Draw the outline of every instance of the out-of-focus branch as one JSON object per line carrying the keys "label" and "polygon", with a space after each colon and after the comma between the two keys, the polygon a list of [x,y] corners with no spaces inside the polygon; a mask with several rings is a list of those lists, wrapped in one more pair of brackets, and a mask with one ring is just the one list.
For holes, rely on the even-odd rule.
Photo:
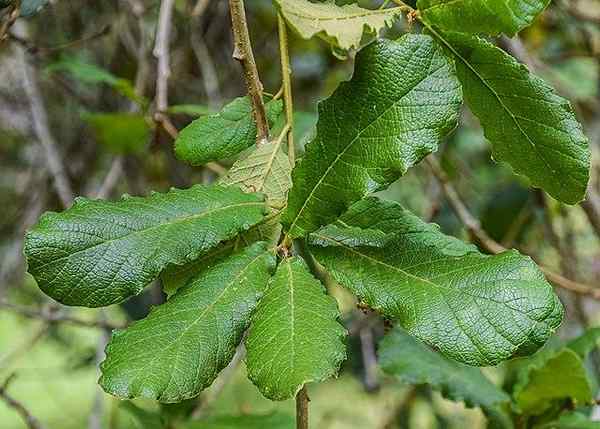
{"label": "out-of-focus branch", "polygon": [[281,65],[282,78],[283,86],[282,84],[286,118],[286,123],[289,128],[287,132],[288,154],[290,164],[293,166],[295,162],[295,149],[293,137],[293,103],[291,77],[291,69],[289,57],[288,39],[286,23],[281,13],[278,13],[278,27]]}
{"label": "out-of-focus branch", "polygon": [[[169,105],[168,100],[168,82],[170,71],[170,52],[169,43],[171,28],[171,24],[174,0],[162,0],[160,9],[159,16],[154,53],[158,60],[156,91],[156,113],[154,118],[156,123],[162,127],[174,140],[178,137],[178,131],[166,114]],[[205,166],[217,174],[224,174],[227,170],[215,163],[209,163]]]}
{"label": "out-of-focus branch", "polygon": [[229,2],[234,40],[234,47],[233,58],[241,63],[248,94],[251,100],[253,108],[253,113],[257,128],[257,145],[268,142],[269,136],[269,129],[263,97],[263,86],[260,80],[252,49],[246,18],[244,0],[229,0]]}
{"label": "out-of-focus branch", "polygon": [[[102,389],[98,385],[96,388],[96,393],[90,415],[88,419],[88,429],[102,429],[103,425],[102,420],[105,408],[105,395]],[[100,334],[100,336],[96,347],[95,362],[95,366],[97,369],[98,375],[100,375],[100,365],[105,356],[105,349],[110,339],[110,333],[104,329]],[[106,317],[105,310],[101,309],[100,312],[99,322],[106,322]]]}
{"label": "out-of-focus branch", "polygon": [[203,15],[209,5],[211,0],[198,0],[191,13],[192,17],[197,17]]}
{"label": "out-of-focus branch", "polygon": [[192,14],[190,36],[191,45],[196,58],[201,75],[209,106],[216,109],[221,103],[221,99],[218,75],[212,57],[208,48],[200,31],[200,25],[201,19],[211,0],[199,0]]}
{"label": "out-of-focus branch", "polygon": [[23,421],[29,429],[42,429],[44,428],[37,418],[33,416],[31,412],[20,402],[7,393],[8,385],[16,378],[14,373],[10,375],[0,387],[0,397],[9,407],[14,409],[21,417]]}
{"label": "out-of-focus branch", "polygon": [[119,182],[123,172],[124,159],[120,156],[118,156],[113,159],[109,170],[105,177],[103,182],[100,188],[96,194],[95,198],[101,199],[105,199],[109,197],[112,192]]}
{"label": "out-of-focus branch", "polygon": [[582,207],[587,217],[597,236],[600,237],[600,196],[589,188],[586,200],[581,203],[581,207]]}
{"label": "out-of-focus branch", "polygon": [[[471,213],[458,194],[445,173],[434,158],[429,156],[426,161],[435,177],[439,182],[443,192],[448,202],[458,218],[465,227],[471,236],[487,251],[494,254],[500,253],[507,250],[505,247],[498,243],[487,234],[481,227],[480,223]],[[593,298],[600,301],[600,289],[596,288],[568,279],[544,266],[540,265],[540,268],[548,280],[557,286],[571,291],[575,293]]]}
{"label": "out-of-focus branch", "polygon": [[[39,86],[37,71],[28,61],[27,55],[24,49],[20,46],[16,46],[17,55],[22,69],[23,83],[26,95],[31,111],[34,128],[35,133],[45,152],[47,165],[53,180],[54,187],[62,203],[65,208],[70,207],[73,201],[73,192],[54,138],[50,131],[46,108],[45,108]],[[24,22],[18,22],[15,28],[21,36],[27,36],[27,29]]]}
{"label": "out-of-focus branch", "polygon": [[45,310],[40,310],[22,306],[7,302],[6,300],[0,300],[0,308],[2,308],[17,313],[26,317],[45,321],[51,324],[63,322],[86,328],[95,328],[109,331],[115,329],[123,328],[123,326],[110,323],[105,320],[93,321],[84,320],[72,317],[61,313],[52,308]]}
{"label": "out-of-focus branch", "polygon": [[172,23],[172,19],[174,4],[174,0],[161,0],[154,50],[154,56],[158,59],[156,89],[156,109],[159,114],[163,114],[167,110],[169,105],[168,100],[168,83],[170,75],[170,39]]}
{"label": "out-of-focus branch", "polygon": [[14,24],[20,15],[20,0],[16,0],[2,18],[4,18],[0,22],[0,44],[6,40],[8,36],[8,31]]}

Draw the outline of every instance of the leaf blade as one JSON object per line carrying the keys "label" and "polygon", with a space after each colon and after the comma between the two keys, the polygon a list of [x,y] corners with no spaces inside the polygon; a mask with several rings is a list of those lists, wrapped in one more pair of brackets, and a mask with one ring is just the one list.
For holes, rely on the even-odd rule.
{"label": "leaf blade", "polygon": [[64,304],[95,307],[113,304],[138,293],[165,268],[170,264],[181,265],[191,261],[223,241],[261,221],[266,213],[263,196],[243,193],[236,188],[204,187],[199,185],[185,190],[173,190],[164,194],[155,193],[148,197],[128,197],[116,202],[96,200],[78,199],[74,206],[62,213],[46,213],[26,236],[25,249],[30,272],[36,279],[41,289],[54,299]]}
{"label": "leaf blade", "polygon": [[250,331],[246,340],[248,376],[265,397],[274,400],[284,400],[295,396],[305,383],[322,381],[335,374],[345,356],[344,338],[346,334],[345,330],[337,321],[339,314],[335,301],[324,293],[324,288],[310,273],[305,263],[298,257],[284,259],[279,265],[275,274],[252,319]]}
{"label": "leaf blade", "polygon": [[[460,362],[478,366],[493,365],[514,356],[531,353],[541,346],[556,329],[562,318],[562,307],[551,287],[531,260],[512,251],[492,256],[479,254],[474,247],[441,233],[437,227],[423,222],[396,203],[367,198],[355,204],[335,223],[325,227],[309,236],[311,252],[336,280],[349,289],[373,308],[398,321],[408,332],[445,355]],[[370,246],[363,242],[365,235],[357,232],[369,228],[387,233],[388,239],[376,241]]]}
{"label": "leaf blade", "polygon": [[439,139],[455,127],[461,98],[460,88],[451,63],[446,60],[441,49],[428,35],[406,35],[397,42],[378,41],[361,50],[357,56],[354,76],[351,80],[340,85],[331,97],[319,104],[319,115],[316,138],[306,146],[306,154],[292,172],[293,184],[282,220],[290,238],[300,237],[333,220],[351,204],[369,192],[384,188],[428,154],[436,150]]}
{"label": "leaf blade", "polygon": [[548,6],[550,0],[496,0],[492,2],[481,0],[418,0],[417,7],[426,21],[443,29],[468,33],[482,33],[492,35],[503,33],[512,36],[531,24],[536,17]]}
{"label": "leaf blade", "polygon": [[[228,104],[218,113],[201,117],[195,120],[181,131],[175,143],[175,153],[178,159],[194,166],[202,165],[212,161],[216,161],[232,157],[255,143],[257,131],[252,115],[252,107],[248,97],[238,97]],[[278,100],[272,100],[265,104],[268,121],[272,124],[282,112],[282,102]]]}
{"label": "leaf blade", "polygon": [[503,51],[480,38],[457,33],[439,33],[430,28],[455,57],[458,76],[462,84],[467,103],[482,125],[486,138],[491,142],[495,159],[507,162],[515,172],[528,178],[534,186],[542,188],[555,198],[568,204],[575,204],[584,198],[589,179],[590,159],[588,140],[575,116],[569,102],[556,94],[552,88]]}
{"label": "leaf blade", "polygon": [[177,402],[194,397],[211,384],[223,368],[230,362],[250,320],[250,316],[265,288],[275,265],[274,253],[263,243],[258,243],[234,255],[211,264],[191,278],[177,293],[164,304],[154,309],[147,317],[124,330],[115,333],[106,350],[107,359],[101,364],[102,374],[100,384],[106,392],[122,398],[144,397],[169,403]]}

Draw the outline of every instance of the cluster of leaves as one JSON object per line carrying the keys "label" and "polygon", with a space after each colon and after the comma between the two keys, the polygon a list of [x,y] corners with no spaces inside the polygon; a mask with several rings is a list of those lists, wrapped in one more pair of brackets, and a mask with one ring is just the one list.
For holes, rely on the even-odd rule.
{"label": "cluster of leaves", "polygon": [[[293,397],[306,382],[321,381],[335,374],[345,357],[344,332],[335,301],[310,271],[313,258],[359,299],[444,356],[432,356],[474,366],[494,365],[509,358],[534,353],[555,332],[562,319],[563,307],[535,263],[515,251],[489,256],[424,222],[397,203],[367,196],[390,185],[437,148],[441,140],[456,127],[463,98],[480,121],[496,157],[564,203],[575,203],[583,199],[589,176],[589,154],[586,140],[568,102],[510,56],[475,33],[511,35],[530,23],[548,1],[499,2],[494,12],[481,1],[419,0],[411,16],[421,19],[423,34],[407,34],[396,41],[377,40],[358,51],[353,77],[319,105],[317,129],[301,160],[292,167],[280,138],[246,152],[217,184],[107,202],[80,198],[64,213],[47,213],[27,235],[25,248],[31,272],[44,292],[64,305],[105,306],[124,301],[159,277],[170,299],[142,320],[114,334],[106,350],[100,383],[107,392],[123,398],[146,397],[169,403],[192,398],[212,383],[244,340],[248,375],[266,397],[277,401]],[[338,6],[332,1],[318,4],[302,0],[275,0],[277,6],[291,27],[304,37],[320,36],[343,49],[359,46],[364,29],[377,30],[407,10],[407,5],[372,12],[354,5]],[[181,160],[195,166],[236,155],[253,144],[256,134],[248,99],[236,99],[217,114],[200,118],[183,130],[174,150]],[[489,388],[490,399],[473,399],[473,403],[490,410],[506,396]],[[275,121],[281,112],[281,102],[268,102],[269,119]],[[287,246],[294,241],[305,244],[307,262]],[[515,398],[523,406],[530,383],[524,380]],[[417,341],[398,332],[386,341]]]}
{"label": "cluster of leaves", "polygon": [[551,342],[533,357],[515,360],[508,365],[504,391],[485,377],[481,370],[452,361],[435,352],[397,326],[380,344],[380,364],[385,372],[405,383],[417,385],[426,384],[439,391],[447,398],[454,401],[463,401],[469,407],[480,407],[490,420],[492,427],[503,428],[523,427],[565,429],[592,429],[600,426],[588,418],[589,408],[593,403],[597,387],[593,373],[586,365],[585,358],[596,346],[600,337],[600,329],[592,328],[579,337],[567,343]]}

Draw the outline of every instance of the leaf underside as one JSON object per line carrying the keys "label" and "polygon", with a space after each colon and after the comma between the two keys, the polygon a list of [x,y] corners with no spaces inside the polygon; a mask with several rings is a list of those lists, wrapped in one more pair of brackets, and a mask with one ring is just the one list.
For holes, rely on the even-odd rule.
{"label": "leaf underside", "polygon": [[71,208],[61,213],[46,213],[26,236],[25,247],[29,270],[45,293],[63,304],[96,307],[110,305],[137,294],[170,264],[181,265],[194,260],[207,251],[263,220],[267,209],[262,195],[243,193],[239,188],[207,187],[198,185],[186,190],[172,190],[165,194],[155,193],[148,197],[126,197],[116,202],[79,198]]}
{"label": "leaf underside", "polygon": [[428,154],[436,150],[439,140],[455,127],[461,100],[461,91],[452,63],[447,60],[438,44],[426,35],[406,35],[397,41],[380,40],[369,45],[357,54],[354,77],[348,82],[342,83],[330,98],[320,103],[316,137],[306,147],[305,156],[293,170],[293,184],[282,220],[291,238],[303,236],[332,221],[352,203],[368,193],[385,188]]}
{"label": "leaf underside", "polygon": [[[530,259],[512,251],[493,256],[483,255],[473,247],[441,233],[437,226],[425,223],[396,203],[367,198],[355,204],[337,221],[310,235],[309,239],[311,252],[339,283],[347,287],[368,305],[400,323],[410,333],[449,357],[463,363],[480,366],[493,365],[516,355],[530,354],[539,348],[559,326],[563,315],[562,305],[540,271]],[[372,233],[373,241],[368,244],[364,230],[380,230],[386,237]]]}
{"label": "leaf underside", "polygon": [[335,46],[345,50],[359,47],[364,33],[377,33],[382,29],[391,25],[402,13],[400,7],[370,10],[360,7],[356,4],[336,5],[335,0],[328,0],[318,3],[311,2],[307,0],[275,0],[282,14],[291,27],[304,39],[309,39],[317,35]]}
{"label": "leaf underside", "polygon": [[252,319],[250,331],[246,340],[248,376],[265,397],[274,400],[284,400],[294,397],[305,383],[322,381],[336,374],[345,356],[345,347],[343,341],[347,331],[338,323],[339,312],[335,300],[326,294],[323,285],[312,276],[303,260],[295,257],[283,260],[279,265]]}
{"label": "leaf underside", "polygon": [[422,17],[428,22],[443,29],[468,33],[480,33],[492,35],[503,33],[512,36],[531,24],[536,17],[548,6],[550,0],[494,0],[490,1],[484,0],[418,0],[417,5]]}
{"label": "leaf underside", "polygon": [[220,371],[230,362],[250,320],[250,316],[265,288],[275,265],[275,256],[264,243],[257,243],[230,257],[221,258],[215,263],[207,262],[204,269],[199,271],[164,304],[153,309],[149,316],[124,330],[115,332],[106,350],[107,357],[102,366],[101,386],[109,393],[122,398],[148,398],[166,402],[179,402],[197,395],[214,381]]}
{"label": "leaf underside", "polygon": [[541,79],[531,73],[507,53],[480,38],[457,33],[437,34],[456,59],[457,73],[463,87],[465,98],[470,108],[480,121],[487,139],[491,142],[495,159],[509,163],[515,171],[531,180],[532,184],[543,189],[555,198],[569,204],[575,204],[584,198],[589,179],[590,157],[587,137],[583,134],[582,127],[577,120],[569,102],[556,94],[552,88]]}

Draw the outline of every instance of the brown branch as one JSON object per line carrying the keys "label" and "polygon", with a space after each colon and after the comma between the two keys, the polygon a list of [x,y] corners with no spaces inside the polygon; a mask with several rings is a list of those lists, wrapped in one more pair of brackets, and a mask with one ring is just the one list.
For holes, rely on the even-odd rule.
{"label": "brown branch", "polygon": [[192,17],[198,17],[204,14],[210,3],[210,0],[198,0],[191,13]]}
{"label": "brown branch", "polygon": [[24,422],[29,429],[43,429],[44,427],[29,411],[22,403],[17,400],[7,393],[8,386],[15,379],[15,375],[13,372],[0,387],[0,397],[9,407],[14,409],[21,417]]}
{"label": "brown branch", "polygon": [[594,190],[589,187],[586,200],[581,202],[581,206],[584,211],[589,222],[597,236],[600,238],[600,197]]}
{"label": "brown branch", "polygon": [[[208,99],[208,106],[215,109],[221,104],[221,96],[218,75],[213,59],[201,33],[200,23],[203,14],[206,9],[205,8],[198,12],[195,9],[192,15],[190,34],[190,40],[193,52],[196,58],[202,79],[205,92]],[[203,1],[208,7],[209,1],[200,0],[196,7],[202,4]]]}
{"label": "brown branch", "polygon": [[111,25],[105,25],[99,30],[87,36],[61,44],[53,46],[43,46],[37,45],[25,38],[19,36],[13,33],[8,33],[7,37],[26,48],[28,52],[33,55],[50,55],[50,54],[80,46],[85,43],[98,39],[110,34],[111,30]]}
{"label": "brown branch", "polygon": [[19,314],[28,318],[42,320],[52,324],[64,322],[65,323],[69,323],[77,326],[89,328],[94,328],[106,330],[110,330],[123,328],[124,326],[120,325],[116,325],[103,320],[97,321],[89,321],[76,318],[62,314],[53,309],[41,310],[31,308],[10,303],[4,300],[0,300],[0,308],[2,308]]}
{"label": "brown branch", "polygon": [[108,198],[114,189],[118,184],[123,173],[123,168],[124,160],[122,156],[118,156],[113,159],[110,168],[105,177],[98,191],[95,196],[95,198],[100,199],[104,199]]}
{"label": "brown branch", "polygon": [[[497,254],[508,250],[489,236],[481,227],[480,223],[471,213],[465,205],[445,173],[434,158],[430,156],[425,160],[439,183],[448,202],[458,218],[465,227],[471,236],[486,250],[491,253]],[[578,294],[590,297],[600,301],[600,289],[571,280],[555,272],[544,266],[540,265],[540,269],[545,275],[548,280],[557,286],[571,291]]]}
{"label": "brown branch", "polygon": [[169,105],[168,100],[168,82],[170,75],[170,39],[172,23],[172,19],[174,4],[174,0],[161,0],[154,51],[154,55],[158,61],[157,69],[156,92],[156,109],[158,113],[163,113],[167,111]]}
{"label": "brown branch", "polygon": [[[67,208],[71,206],[74,196],[71,185],[66,173],[66,169],[63,163],[54,138],[50,130],[47,113],[39,86],[37,71],[28,61],[25,50],[18,45],[16,49],[22,70],[24,88],[31,111],[34,130],[37,137],[45,152],[47,165],[53,180],[54,187],[64,207]],[[20,31],[20,36],[27,36],[27,28],[24,23],[20,22],[14,28]]]}
{"label": "brown branch", "polygon": [[307,386],[303,386],[296,396],[296,429],[308,429],[308,408],[310,400],[306,387]]}
{"label": "brown branch", "polygon": [[0,45],[7,39],[9,30],[14,24],[20,15],[20,6],[21,0],[16,0],[7,13],[5,14],[4,21],[0,23]]}
{"label": "brown branch", "polygon": [[268,142],[269,136],[269,129],[263,97],[263,87],[261,82],[259,76],[252,49],[246,18],[245,9],[243,0],[229,0],[234,40],[234,47],[233,58],[239,61],[242,65],[247,91],[252,103],[253,113],[257,128],[257,145]]}

